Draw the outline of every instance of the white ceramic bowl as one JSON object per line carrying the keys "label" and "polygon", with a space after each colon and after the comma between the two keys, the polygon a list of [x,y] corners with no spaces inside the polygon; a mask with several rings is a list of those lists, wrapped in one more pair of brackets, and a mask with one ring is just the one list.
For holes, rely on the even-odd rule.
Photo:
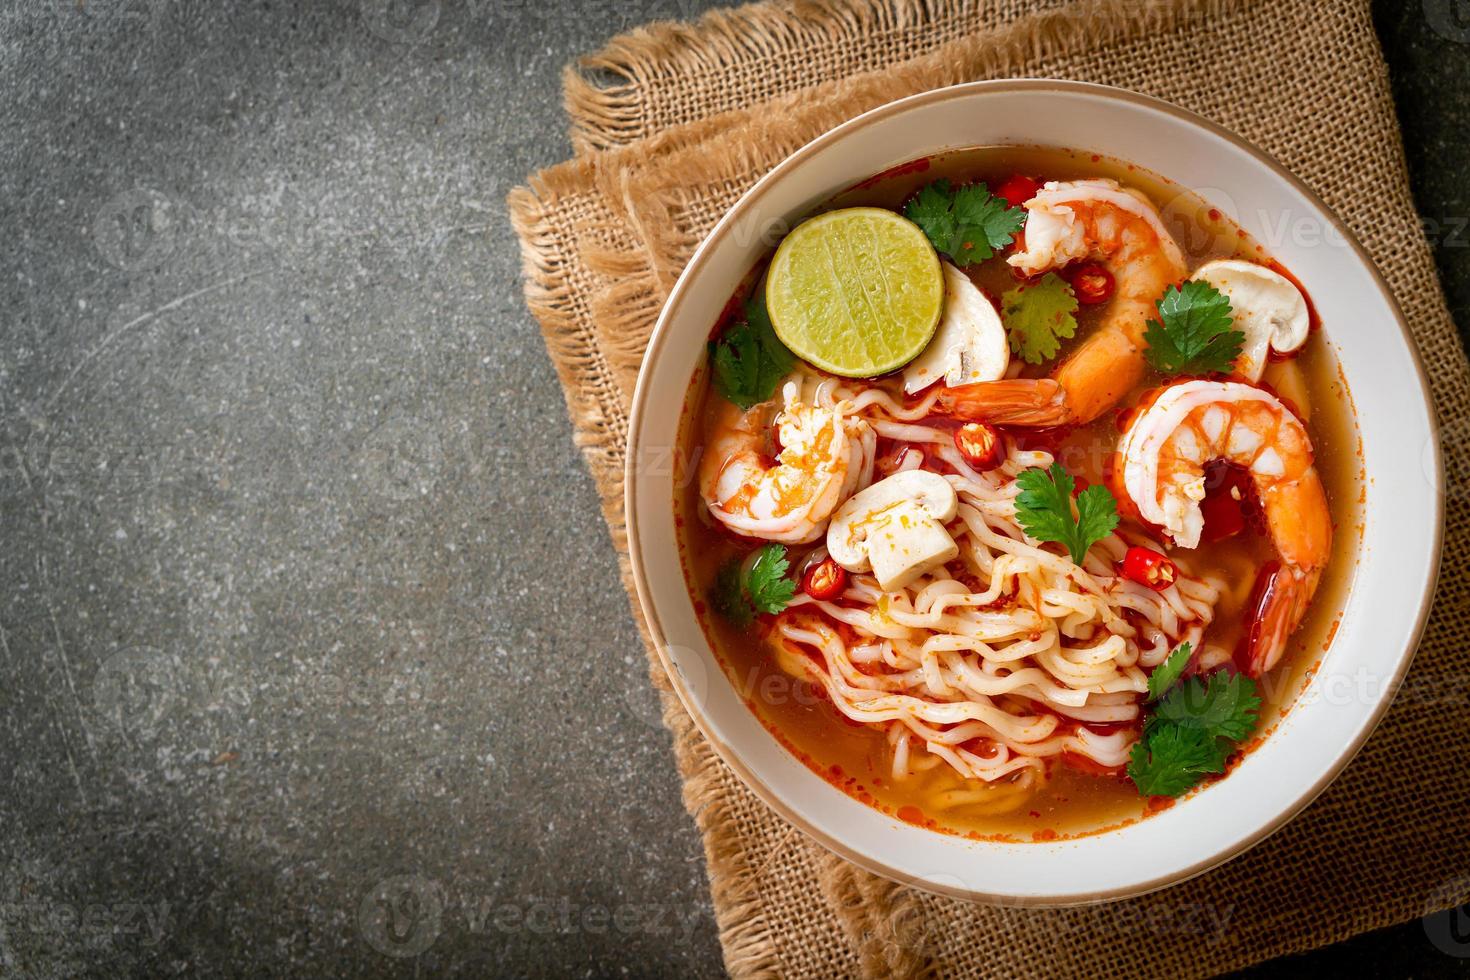
{"label": "white ceramic bowl", "polygon": [[[1307,188],[1262,153],[1196,115],[1151,98],[1101,86],[1046,80],[983,82],[928,93],[878,108],[822,136],[785,160],[740,200],[697,251],[669,299],[652,338],[637,387],[630,438],[626,504],[633,564],[640,601],[661,655],[688,710],[722,757],[767,803],[816,840],[873,872],[957,897],[1016,904],[1076,904],[1140,894],[1202,872],[1260,841],[1305,807],[1348,763],[1390,704],[1420,635],[1436,578],[1442,517],[1441,470],[1435,421],[1417,356],[1397,308],[1380,277],[1346,229]],[[701,631],[679,566],[672,506],[675,493],[666,450],[676,445],[680,408],[716,318],[743,278],[774,242],[766,231],[788,227],[831,196],[890,167],[949,149],[999,144],[1065,146],[1129,161],[1183,184],[1225,211],[1297,275],[1315,301],[1355,402],[1368,481],[1361,555],[1337,633],[1317,672],[1276,731],[1226,779],[1139,823],[1087,837],[1050,843],[975,842],[902,823],[854,800],[811,772],[768,733],[727,680]]]}

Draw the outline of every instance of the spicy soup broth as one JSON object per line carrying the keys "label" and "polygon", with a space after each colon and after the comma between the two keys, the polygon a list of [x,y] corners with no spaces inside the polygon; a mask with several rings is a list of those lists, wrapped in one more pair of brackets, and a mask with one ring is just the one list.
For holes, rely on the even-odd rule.
{"label": "spicy soup broth", "polygon": [[[816,686],[783,673],[771,652],[768,624],[761,620],[741,629],[715,613],[708,599],[719,569],[755,546],[713,523],[701,500],[693,467],[680,479],[674,504],[686,578],[704,629],[730,681],[773,735],[815,772],[852,796],[896,817],[943,831],[976,837],[1030,840],[1091,833],[1146,816],[1152,804],[1122,775],[1095,773],[1087,765],[1053,764],[1044,787],[1027,793],[1009,792],[1003,784],[979,792],[949,766],[939,765],[895,783],[891,776],[891,747],[882,730],[846,719]],[[1256,733],[1235,758],[1269,734],[1329,646],[1358,550],[1363,475],[1350,399],[1327,341],[1332,324],[1316,324],[1302,351],[1269,364],[1261,381],[1295,408],[1306,423],[1326,490],[1335,531],[1331,559],[1306,619],[1292,637],[1286,657],[1258,683],[1262,704]],[[1045,181],[1108,176],[1150,197],[1193,269],[1213,258],[1243,258],[1281,270],[1263,245],[1249,238],[1228,218],[1183,187],[1128,164],[1076,151],[998,146],[954,152],[894,169],[833,198],[824,209],[872,205],[896,210],[923,185],[942,177],[959,184],[983,181],[993,188],[1017,172]],[[1195,573],[1214,572],[1230,583],[1218,601],[1208,641],[1232,649],[1240,636],[1258,569],[1275,556],[1270,542],[1257,523],[1236,536],[1173,555]],[[1163,379],[1151,371],[1119,407],[1087,425],[1062,431],[1003,428],[1019,445],[1046,448],[1084,485],[1104,482],[1104,464],[1119,443],[1118,413]],[[698,463],[706,414],[715,399],[707,366],[699,370],[687,398],[681,428],[681,458]],[[1001,254],[965,270],[992,302],[1017,282]],[[1062,358],[1095,326],[1105,305],[1079,309],[1075,338],[1063,342]],[[753,289],[770,254],[755,267],[739,299]],[[1046,375],[1054,361],[1022,371],[1026,377]],[[803,548],[791,548],[794,565]],[[740,305],[732,301],[722,320]],[[724,323],[710,323],[716,335]]]}

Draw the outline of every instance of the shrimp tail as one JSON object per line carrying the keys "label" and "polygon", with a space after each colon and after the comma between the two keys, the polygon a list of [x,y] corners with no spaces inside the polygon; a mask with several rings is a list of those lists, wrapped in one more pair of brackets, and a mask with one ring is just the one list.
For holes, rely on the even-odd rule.
{"label": "shrimp tail", "polygon": [[1142,353],[1125,328],[1116,324],[1099,329],[1058,366],[1051,378],[992,381],[941,390],[936,405],[938,411],[964,420],[1023,426],[1083,425],[1097,419],[1140,382],[1146,365]]}
{"label": "shrimp tail", "polygon": [[1064,389],[1056,380],[1049,378],[1034,379],[1013,379],[978,383],[954,388],[944,388],[939,393],[934,407],[939,413],[963,420],[1029,426],[1049,426],[1066,424],[1072,420]]}
{"label": "shrimp tail", "polygon": [[1246,630],[1237,648],[1235,658],[1237,669],[1251,677],[1259,677],[1271,670],[1282,657],[1289,639],[1305,615],[1321,577],[1321,569],[1305,571],[1277,561],[1272,561],[1263,566],[1258,574],[1248,608]]}
{"label": "shrimp tail", "polygon": [[1261,496],[1271,535],[1282,560],[1266,564],[1259,572],[1248,610],[1247,630],[1237,651],[1237,666],[1250,676],[1261,676],[1280,660],[1287,641],[1306,613],[1331,550],[1332,526],[1324,488],[1315,467],[1307,469],[1298,479],[1265,489]]}

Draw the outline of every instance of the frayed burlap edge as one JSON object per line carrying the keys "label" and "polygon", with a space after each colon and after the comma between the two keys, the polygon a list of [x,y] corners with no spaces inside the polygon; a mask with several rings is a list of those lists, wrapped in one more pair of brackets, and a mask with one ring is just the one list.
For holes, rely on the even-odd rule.
{"label": "frayed burlap edge", "polygon": [[786,7],[763,3],[708,12],[695,23],[660,22],[641,27],[616,38],[600,51],[585,56],[564,70],[564,103],[571,122],[571,139],[578,153],[609,149],[647,134],[641,90],[653,79],[723,71],[756,59],[777,63],[800,56],[815,40],[856,44],[868,43],[875,32],[909,30],[940,17],[957,15],[953,5],[939,0],[852,0],[824,3],[799,0]]}

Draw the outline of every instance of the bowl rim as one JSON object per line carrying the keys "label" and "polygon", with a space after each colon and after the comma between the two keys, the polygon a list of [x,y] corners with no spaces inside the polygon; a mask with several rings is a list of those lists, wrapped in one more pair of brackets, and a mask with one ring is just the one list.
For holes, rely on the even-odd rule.
{"label": "bowl rim", "polygon": [[[1060,907],[1090,904],[1145,895],[1197,877],[1250,850],[1294,819],[1341,774],[1377,729],[1396,696],[1420,646],[1437,589],[1442,559],[1445,507],[1440,424],[1421,354],[1395,297],[1373,259],[1335,211],[1279,161],[1240,136],[1200,114],[1152,96],[1105,84],[1048,78],[1019,78],[975,81],[927,91],[875,107],[823,133],[790,154],[741,195],[695,249],[664,304],[641,361],[630,412],[624,471],[624,515],[632,577],[639,606],[661,667],[700,733],[748,788],[791,825],[833,853],[876,875],[947,897],[1011,906]],[[980,92],[1055,92],[1093,96],[1138,105],[1203,130],[1231,144],[1277,176],[1324,215],[1368,273],[1370,281],[1389,309],[1416,375],[1418,395],[1428,423],[1434,505],[1431,564],[1406,647],[1386,689],[1353,743],[1348,744],[1321,776],[1271,819],[1234,845],[1173,872],[1142,882],[1060,899],[998,895],[917,878],[872,855],[855,850],[807,821],[756,775],[734,748],[716,736],[666,652],[668,644],[646,576],[639,544],[636,466],[652,367],[672,329],[672,312],[705,263],[709,252],[741,212],[815,152],[876,121],[932,103],[969,97]]]}

